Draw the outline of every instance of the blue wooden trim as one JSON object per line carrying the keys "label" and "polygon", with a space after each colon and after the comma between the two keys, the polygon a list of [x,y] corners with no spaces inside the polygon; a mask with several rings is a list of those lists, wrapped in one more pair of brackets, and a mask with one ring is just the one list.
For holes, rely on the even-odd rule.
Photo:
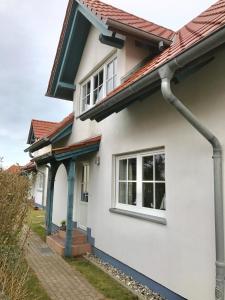
{"label": "blue wooden trim", "polygon": [[95,246],[95,238],[92,237],[91,232],[91,228],[87,227],[87,241],[91,246]]}
{"label": "blue wooden trim", "polygon": [[58,86],[63,88],[68,89],[75,91],[76,90],[76,86],[73,84],[68,83],[60,81],[58,84]]}
{"label": "blue wooden trim", "polygon": [[81,3],[79,3],[78,10],[87,20],[103,34],[108,36],[112,35],[112,32],[108,30],[108,26],[105,24],[87,8]]}
{"label": "blue wooden trim", "polygon": [[67,208],[67,220],[66,233],[65,252],[65,256],[68,257],[72,257],[72,249],[73,231],[74,227],[73,220],[73,213],[74,193],[75,173],[75,162],[74,160],[70,160],[68,164],[67,175],[68,173],[68,189]]}
{"label": "blue wooden trim", "polygon": [[52,144],[57,142],[64,138],[72,133],[73,123],[68,125],[59,132],[54,136],[50,139],[50,141]]}
{"label": "blue wooden trim", "polygon": [[60,82],[61,81],[62,73],[64,69],[65,65],[65,63],[67,56],[71,43],[71,42],[73,35],[75,27],[75,26],[77,23],[77,19],[78,9],[76,9],[73,19],[72,24],[67,42],[66,47],[60,67],[58,78],[54,93],[54,97],[55,96]]}
{"label": "blue wooden trim", "polygon": [[46,227],[47,235],[51,235],[52,231],[52,223],[53,205],[54,188],[54,184],[56,173],[60,164],[56,163],[58,164],[52,164],[50,168],[49,169],[48,180],[47,195],[46,214]]}
{"label": "blue wooden trim", "polygon": [[82,149],[75,150],[68,152],[59,154],[55,154],[54,156],[57,161],[61,161],[67,159],[72,158],[74,159],[85,154],[92,153],[90,152],[95,152],[99,150],[99,144],[98,144],[90,146],[86,147],[85,147]]}
{"label": "blue wooden trim", "polygon": [[162,296],[169,300],[187,300],[187,299],[177,294],[160,284],[139,272],[125,264],[100,250],[95,247],[93,247],[93,251],[94,255],[95,255],[104,261],[110,264],[114,267],[120,270],[131,277],[138,282],[146,286],[155,292],[160,294]]}

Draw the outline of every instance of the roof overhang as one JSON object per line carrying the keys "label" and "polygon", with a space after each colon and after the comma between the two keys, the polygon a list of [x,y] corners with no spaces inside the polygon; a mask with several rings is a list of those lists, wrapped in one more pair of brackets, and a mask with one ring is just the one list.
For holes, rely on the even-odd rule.
{"label": "roof overhang", "polygon": [[159,69],[166,65],[174,67],[174,63],[179,66],[175,74],[175,81],[181,80],[185,74],[192,72],[192,73],[197,69],[210,61],[213,53],[218,50],[218,48],[224,47],[225,41],[225,26],[223,28],[215,32],[198,43],[182,52],[182,53],[164,63],[155,69],[131,83],[124,88],[117,91],[111,96],[109,96],[98,103],[91,109],[80,115],[80,119],[83,121],[88,119],[95,120],[98,122],[104,119],[110,115],[121,111],[135,101],[142,99],[154,93],[160,89],[161,82],[159,73]]}
{"label": "roof overhang", "polygon": [[124,41],[118,38],[114,37],[113,33],[109,30],[107,25],[91,12],[79,1],[70,1],[68,7],[66,15],[54,64],[46,96],[67,100],[73,101],[73,94],[76,89],[74,82],[79,66],[91,25],[95,26],[100,32],[103,38],[100,39],[101,42],[119,48],[123,47],[123,43]]}
{"label": "roof overhang", "polygon": [[41,156],[33,158],[32,161],[36,162],[39,165],[41,165],[49,163],[56,161],[60,162],[69,159],[75,159],[84,155],[91,154],[89,153],[97,152],[99,149],[101,140],[101,136],[97,136],[84,140],[83,140],[72,145],[65,147],[53,149],[52,151],[45,154]]}

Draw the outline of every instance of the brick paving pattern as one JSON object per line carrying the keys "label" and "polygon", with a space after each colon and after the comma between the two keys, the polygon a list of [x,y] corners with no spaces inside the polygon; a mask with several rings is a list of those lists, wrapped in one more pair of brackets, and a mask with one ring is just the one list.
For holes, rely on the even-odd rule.
{"label": "brick paving pattern", "polygon": [[78,271],[74,270],[68,263],[64,261],[62,257],[53,252],[37,235],[31,233],[28,243],[26,254],[26,256],[28,263],[35,273],[51,299],[54,300],[102,300],[106,298],[96,291]]}

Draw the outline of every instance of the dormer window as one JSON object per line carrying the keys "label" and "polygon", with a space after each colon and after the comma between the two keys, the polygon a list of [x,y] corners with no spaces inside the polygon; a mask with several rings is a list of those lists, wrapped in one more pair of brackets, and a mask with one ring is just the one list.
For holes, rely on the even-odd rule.
{"label": "dormer window", "polygon": [[81,112],[84,112],[88,110],[92,107],[99,101],[108,95],[112,90],[116,88],[117,84],[117,59],[116,57],[112,58],[109,60],[89,77],[81,86]]}

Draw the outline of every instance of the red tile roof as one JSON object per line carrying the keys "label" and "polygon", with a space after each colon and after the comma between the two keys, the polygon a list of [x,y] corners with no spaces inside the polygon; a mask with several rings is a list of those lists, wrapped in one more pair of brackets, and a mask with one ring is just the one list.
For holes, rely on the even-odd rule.
{"label": "red tile roof", "polygon": [[67,126],[68,125],[73,123],[74,119],[74,113],[71,113],[60,122],[55,124],[57,125],[50,131],[48,133],[45,137],[50,138],[52,137]]}
{"label": "red tile roof", "polygon": [[[171,30],[153,23],[121,10],[110,5],[104,3],[98,0],[76,0],[84,5],[93,13],[104,22],[110,22],[110,20],[114,21],[119,24],[123,24],[136,29],[143,32],[160,37],[167,40],[172,41],[173,37],[175,33]],[[50,91],[53,84],[54,78],[56,73],[57,67],[60,57],[62,53],[63,45],[66,34],[69,24],[70,16],[72,12],[74,0],[69,0],[67,8],[66,14],[63,25],[55,58],[51,73],[47,91],[46,96],[50,95],[51,93]]]}
{"label": "red tile roof", "polygon": [[101,105],[102,102],[107,100],[120,91],[124,89],[141,78],[150,73],[161,66],[177,56],[184,52],[216,31],[220,29],[225,26],[225,0],[219,0],[205,11],[186,25],[179,30],[176,34],[173,44],[165,50],[160,54],[151,60],[136,72],[129,77],[126,81],[113,91],[105,98],[101,101],[100,101],[95,105]]}
{"label": "red tile roof", "polygon": [[84,147],[89,146],[100,143],[101,139],[101,136],[95,136],[97,137],[92,137],[88,139],[86,139],[71,145],[66,147],[58,148],[52,150],[52,153],[56,153],[56,154],[68,152],[70,151],[79,149]]}
{"label": "red tile roof", "polygon": [[11,174],[20,174],[21,170],[22,167],[16,164],[17,165],[13,165],[9,167],[9,168],[4,171]]}
{"label": "red tile roof", "polygon": [[35,171],[36,169],[36,164],[34,162],[30,161],[30,162],[25,165],[26,166],[21,167],[21,171],[28,172]]}
{"label": "red tile roof", "polygon": [[48,135],[51,131],[55,129],[58,124],[59,123],[53,122],[51,122],[39,120],[34,120],[34,118],[31,122],[31,126],[32,125],[35,138],[38,139],[42,138]]}
{"label": "red tile roof", "polygon": [[93,13],[101,20],[105,23],[109,25],[111,20],[117,23],[125,25],[152,35],[163,38],[163,39],[172,40],[174,33],[173,31],[164,27],[158,25],[139,17],[112,6],[104,3],[98,0],[78,0],[82,3]]}

